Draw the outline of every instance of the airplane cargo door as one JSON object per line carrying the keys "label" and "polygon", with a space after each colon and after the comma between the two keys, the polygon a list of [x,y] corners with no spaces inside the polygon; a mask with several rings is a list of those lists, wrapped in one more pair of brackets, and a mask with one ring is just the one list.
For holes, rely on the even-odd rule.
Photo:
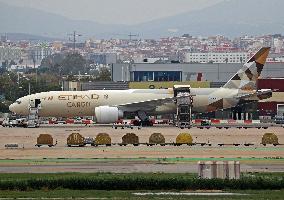
{"label": "airplane cargo door", "polygon": [[30,104],[29,104],[31,108],[36,108],[40,109],[41,107],[41,100],[39,99],[31,99],[30,102]]}
{"label": "airplane cargo door", "polygon": [[280,116],[284,116],[284,104],[278,104],[277,107],[277,115]]}
{"label": "airplane cargo door", "polygon": [[41,106],[41,100],[39,99],[35,99],[35,106],[36,108],[40,108]]}

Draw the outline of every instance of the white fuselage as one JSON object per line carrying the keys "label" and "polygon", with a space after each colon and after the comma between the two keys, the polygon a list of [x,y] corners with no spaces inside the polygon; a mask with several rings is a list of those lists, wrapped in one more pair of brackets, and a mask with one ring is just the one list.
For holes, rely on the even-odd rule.
{"label": "white fuselage", "polygon": [[[25,115],[29,115],[29,108],[30,100],[40,99],[41,101],[39,112],[39,116],[46,117],[64,117],[87,116],[95,116],[95,107],[103,106],[118,107],[122,105],[130,104],[157,99],[166,98],[170,98],[174,96],[173,89],[131,89],[129,90],[101,90],[79,91],[58,91],[44,92],[26,96],[19,99],[13,104],[10,106],[10,110],[18,114]],[[197,112],[200,113],[209,111],[207,106],[221,99],[226,100],[223,109],[233,107],[239,102],[235,97],[240,92],[238,89],[212,88],[191,88],[191,95],[193,95],[193,112]],[[147,113],[152,115],[167,114],[171,114],[176,112],[176,106],[174,102],[162,105],[151,111],[147,111]]]}

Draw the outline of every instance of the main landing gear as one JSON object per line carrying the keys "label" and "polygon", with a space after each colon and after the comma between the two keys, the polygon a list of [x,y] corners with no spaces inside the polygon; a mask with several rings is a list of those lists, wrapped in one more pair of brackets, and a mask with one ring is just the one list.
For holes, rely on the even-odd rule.
{"label": "main landing gear", "polygon": [[153,123],[149,118],[144,111],[138,111],[138,113],[137,113],[140,120],[135,120],[133,123],[134,126],[141,126],[145,127],[149,126],[153,126]]}

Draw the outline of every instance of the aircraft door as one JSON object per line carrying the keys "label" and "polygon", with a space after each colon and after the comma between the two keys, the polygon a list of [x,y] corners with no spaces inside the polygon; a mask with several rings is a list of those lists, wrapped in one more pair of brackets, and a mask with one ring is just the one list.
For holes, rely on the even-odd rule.
{"label": "aircraft door", "polygon": [[41,100],[39,99],[35,99],[35,107],[39,109],[41,108]]}
{"label": "aircraft door", "polygon": [[40,109],[41,107],[41,100],[39,99],[31,99],[30,102],[30,107],[32,108],[36,108]]}

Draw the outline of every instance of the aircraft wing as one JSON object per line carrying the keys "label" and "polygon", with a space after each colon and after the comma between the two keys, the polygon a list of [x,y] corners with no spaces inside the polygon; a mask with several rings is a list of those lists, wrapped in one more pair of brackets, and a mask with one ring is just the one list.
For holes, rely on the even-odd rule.
{"label": "aircraft wing", "polygon": [[190,97],[191,95],[190,96],[176,97],[163,98],[146,100],[144,101],[134,102],[125,104],[115,105],[120,108],[124,111],[133,112],[141,110],[146,111],[151,111],[155,109],[157,108],[155,107],[161,106],[168,103],[172,103],[178,99],[179,98]]}
{"label": "aircraft wing", "polygon": [[245,100],[257,101],[265,99],[272,97],[272,92],[274,91],[269,89],[265,89],[263,90],[259,90],[253,93],[245,94],[240,94],[235,97],[235,98]]}

